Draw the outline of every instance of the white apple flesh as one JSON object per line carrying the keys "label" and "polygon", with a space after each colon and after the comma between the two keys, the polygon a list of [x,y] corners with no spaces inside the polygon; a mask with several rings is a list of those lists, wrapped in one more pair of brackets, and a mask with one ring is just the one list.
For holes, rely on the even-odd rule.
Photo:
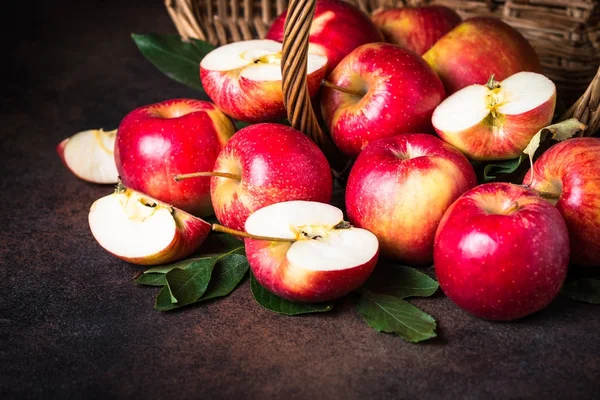
{"label": "white apple flesh", "polygon": [[556,101],[556,88],[554,83],[542,74],[530,72],[519,72],[500,82],[490,81],[488,85],[478,84],[468,86],[454,93],[439,104],[433,112],[432,123],[437,133],[442,139],[456,147],[471,159],[484,161],[509,159],[518,157],[528,144],[533,136],[542,128],[550,124],[553,118]]}
{"label": "white apple flesh", "polygon": [[91,206],[88,218],[89,226],[94,237],[103,248],[115,256],[125,261],[140,265],[157,265],[176,261],[190,255],[201,245],[211,230],[211,225],[199,218],[136,191],[119,185],[114,193],[96,200]]}
{"label": "white apple flesh", "polygon": [[118,174],[114,157],[114,147],[117,130],[105,131],[102,129],[93,129],[79,132],[72,136],[61,141],[57,147],[57,152],[64,164],[74,175],[83,180],[94,183],[103,184],[115,184],[118,180]]}
{"label": "white apple flesh", "polygon": [[287,300],[297,302],[319,302],[333,300],[348,294],[362,285],[371,274],[377,262],[379,254],[379,246],[377,238],[368,230],[352,227],[343,220],[343,212],[338,208],[325,203],[302,201],[290,201],[278,203],[259,209],[249,216],[245,224],[246,232],[251,235],[280,238],[288,241],[273,241],[250,238],[245,239],[246,253],[253,273],[259,283],[269,291]]}
{"label": "white apple flesh", "polygon": [[[200,64],[200,78],[204,89],[213,102],[224,112],[235,119],[251,123],[283,120],[286,116],[283,96],[281,67],[282,43],[271,40],[246,40],[223,45],[208,53],[202,60]],[[318,90],[327,70],[327,57],[313,53],[309,51],[307,65],[307,83],[310,95],[314,96]]]}

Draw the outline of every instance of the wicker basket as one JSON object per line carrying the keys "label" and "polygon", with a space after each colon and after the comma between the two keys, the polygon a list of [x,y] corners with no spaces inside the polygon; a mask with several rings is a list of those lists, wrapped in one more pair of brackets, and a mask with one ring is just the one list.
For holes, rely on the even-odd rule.
{"label": "wicker basket", "polygon": [[[464,18],[486,15],[500,18],[520,31],[530,42],[540,57],[545,74],[556,83],[560,100],[570,108],[560,119],[575,117],[587,125],[587,130],[582,135],[596,134],[600,128],[600,2],[596,0],[380,0],[345,0],[356,5],[368,14],[379,8],[432,4],[445,5],[455,10]],[[273,19],[289,7],[285,34],[282,66],[284,93],[288,118],[293,126],[304,132],[317,142],[330,158],[337,159],[336,151],[329,138],[321,130],[314,114],[305,84],[305,71],[308,34],[316,0],[258,0],[165,0],[166,7],[180,35],[185,38],[190,37],[201,39],[216,45],[247,39],[264,38]]]}

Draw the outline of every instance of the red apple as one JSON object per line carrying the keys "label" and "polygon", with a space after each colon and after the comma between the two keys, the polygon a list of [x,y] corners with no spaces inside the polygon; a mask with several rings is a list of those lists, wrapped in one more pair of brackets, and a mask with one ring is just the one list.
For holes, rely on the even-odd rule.
{"label": "red apple", "polygon": [[413,265],[419,266],[431,263],[433,256],[433,243],[435,231],[440,220],[450,204],[464,192],[477,184],[475,172],[472,166],[462,153],[433,135],[425,134],[404,134],[375,141],[368,145],[357,158],[349,174],[346,191],[346,207],[349,220],[355,226],[367,229],[376,235],[380,243],[382,256]]}
{"label": "red apple", "polygon": [[249,215],[258,209],[277,202],[296,200],[314,201],[327,203],[331,200],[333,188],[332,174],[327,160],[321,150],[305,135],[299,131],[286,125],[271,123],[260,123],[247,126],[236,133],[223,149],[215,162],[213,171],[231,175],[229,176],[213,176],[211,182],[211,197],[216,217],[220,223],[232,229],[243,230],[246,219]]}
{"label": "red apple", "polygon": [[235,131],[235,127],[230,119],[210,102],[188,99],[174,99],[143,106],[128,113],[120,123],[115,144],[115,158],[117,169],[124,185],[191,213],[201,216],[213,214],[210,199],[210,178],[201,178],[178,183],[174,181],[173,176],[180,173],[201,170],[211,170],[218,154],[225,144]]}
{"label": "red apple", "polygon": [[[251,123],[273,121],[280,121],[286,118],[287,113],[284,104],[282,85],[281,60],[282,43],[271,40],[246,40],[223,45],[210,52],[203,58],[200,64],[200,77],[204,90],[210,98],[223,112],[236,119]],[[308,55],[307,68],[307,84],[310,96],[314,96],[319,89],[327,69],[327,58],[310,51]]]}
{"label": "red apple", "polygon": [[532,46],[520,32],[498,18],[482,16],[470,18],[465,20],[437,41],[423,56],[441,78],[449,94],[472,84],[484,84],[493,74],[497,80],[503,80],[520,71],[542,72],[540,61]]}
{"label": "red apple", "polygon": [[600,138],[573,138],[553,145],[547,150],[534,162],[533,169],[528,172],[523,180],[524,184],[541,193],[554,204],[565,220],[569,231],[571,247],[571,257],[573,264],[581,266],[600,266]]}
{"label": "red apple", "polygon": [[259,283],[269,291],[287,300],[297,302],[322,302],[336,299],[348,294],[362,285],[371,274],[378,260],[378,245],[377,238],[367,230],[352,227],[343,222],[343,214],[341,210],[329,204],[301,201],[290,201],[270,205],[260,209],[250,215],[246,222],[245,227],[247,234],[285,239],[287,241],[276,241],[246,238],[245,243],[246,254],[253,273]]}
{"label": "red apple", "polygon": [[328,78],[328,82],[339,88],[326,86],[321,90],[322,113],[328,129],[336,145],[342,152],[351,157],[356,157],[367,144],[377,139],[396,135],[401,133],[422,132],[433,132],[431,117],[434,110],[445,97],[444,87],[439,78],[423,59],[411,51],[389,43],[373,43],[359,46],[344,58]]}
{"label": "red apple", "polygon": [[57,152],[64,164],[74,175],[83,180],[94,183],[103,184],[116,184],[118,180],[118,173],[116,167],[114,156],[114,146],[117,130],[107,131],[100,129],[94,129],[79,132],[68,138],[61,141],[57,147]]}
{"label": "red apple", "polygon": [[384,35],[386,41],[406,48],[415,52],[420,55],[424,54],[428,50],[443,36],[451,30],[462,21],[461,17],[452,9],[446,6],[434,5],[429,6],[411,7],[401,7],[381,9],[373,13],[372,19]]}
{"label": "red apple", "polygon": [[436,131],[441,138],[459,149],[471,159],[484,161],[509,159],[518,157],[528,145],[534,135],[542,128],[551,124],[554,114],[556,99],[556,88],[554,83],[542,74],[530,72],[519,72],[500,82],[491,79],[487,85],[474,84],[461,89],[445,99],[433,112],[432,123]]}
{"label": "red apple", "polygon": [[94,237],[103,248],[118,258],[131,263],[142,265],[154,265],[172,262],[182,259],[194,252],[203,242],[211,231],[211,225],[201,219],[141,193],[119,185],[113,194],[100,198],[93,203],[90,210],[88,219],[90,228]]}
{"label": "red apple", "polygon": [[[309,37],[310,48],[317,52],[326,56],[328,60],[327,72],[331,72],[344,56],[360,45],[367,43],[384,41],[383,35],[371,20],[369,16],[353,5],[345,1],[337,0],[318,0],[316,6],[310,30]],[[287,15],[287,10],[274,20],[267,33],[266,38],[282,42],[284,35],[284,26]]]}
{"label": "red apple", "polygon": [[554,207],[532,191],[510,183],[486,183],[478,186],[464,194],[448,209],[438,227],[435,238],[434,253],[435,272],[444,293],[461,308],[478,317],[493,320],[514,320],[544,309],[558,295],[566,276],[569,259],[569,239],[566,225],[561,215]]}

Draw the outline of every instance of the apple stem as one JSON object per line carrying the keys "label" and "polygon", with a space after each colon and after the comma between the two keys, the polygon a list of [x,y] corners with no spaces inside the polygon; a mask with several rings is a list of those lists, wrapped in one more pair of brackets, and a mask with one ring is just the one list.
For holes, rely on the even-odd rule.
{"label": "apple stem", "polygon": [[293,239],[283,238],[279,238],[264,236],[249,234],[249,233],[233,229],[223,226],[219,224],[212,224],[212,230],[218,232],[225,233],[236,236],[258,240],[272,241],[279,242],[294,242],[297,240]]}
{"label": "apple stem", "polygon": [[215,176],[220,177],[233,179],[241,182],[241,177],[240,175],[224,172],[194,172],[196,173],[179,174],[174,176],[174,180],[177,182],[190,178],[203,177],[211,177]]}
{"label": "apple stem", "polygon": [[519,209],[519,205],[518,202],[513,202],[507,207],[503,210],[503,214],[508,215]]}
{"label": "apple stem", "polygon": [[[550,192],[542,191],[535,189],[530,186],[530,184],[526,184],[522,185],[519,185],[534,192],[541,197],[548,200],[552,200],[556,201],[560,198],[560,194],[558,194]],[[533,175],[532,177],[532,182],[533,180]]]}
{"label": "apple stem", "polygon": [[323,86],[336,90],[346,93],[354,95],[359,97],[363,97],[365,93],[357,90],[352,89],[339,86],[332,83],[326,80],[323,81]]}

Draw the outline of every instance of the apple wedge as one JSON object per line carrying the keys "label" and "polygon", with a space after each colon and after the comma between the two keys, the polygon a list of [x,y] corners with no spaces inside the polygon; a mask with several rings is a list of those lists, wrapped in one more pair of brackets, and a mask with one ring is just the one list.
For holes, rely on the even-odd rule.
{"label": "apple wedge", "polygon": [[83,180],[94,183],[103,184],[115,184],[118,180],[118,174],[114,157],[114,147],[117,130],[105,131],[102,129],[93,129],[79,132],[70,137],[63,140],[57,145],[57,152],[64,164],[74,175]]}
{"label": "apple wedge", "polygon": [[[246,233],[257,238],[245,238],[245,247],[250,266],[258,282],[269,291],[287,300],[297,302],[319,302],[333,300],[348,294],[362,285],[371,274],[378,260],[379,246],[376,236],[367,230],[354,227],[343,220],[343,213],[339,208],[324,203],[305,201],[289,201],[270,205],[256,211],[249,216],[245,224]],[[269,236],[276,240],[268,240]]]}
{"label": "apple wedge", "polygon": [[455,146],[471,159],[483,161],[509,159],[518,157],[538,131],[552,122],[556,101],[556,88],[554,83],[544,75],[532,72],[519,72],[500,82],[494,81],[493,76],[486,85],[470,85],[454,93],[439,104],[433,112],[432,123],[439,136],[445,141]]}
{"label": "apple wedge", "polygon": [[88,218],[90,228],[94,237],[103,248],[118,258],[131,263],[141,265],[157,265],[176,261],[189,255],[195,251],[206,238],[211,230],[211,225],[201,219],[181,210],[119,184],[114,192],[97,200],[92,204]]}
{"label": "apple wedge", "polygon": [[[283,96],[281,66],[282,44],[273,40],[244,40],[221,46],[207,54],[200,63],[200,77],[204,90],[211,99],[223,112],[236,119],[250,123],[263,122],[273,122],[285,119],[286,113]],[[307,83],[310,96],[314,96],[318,90],[327,70],[327,60],[325,56],[309,52],[307,66]]]}

